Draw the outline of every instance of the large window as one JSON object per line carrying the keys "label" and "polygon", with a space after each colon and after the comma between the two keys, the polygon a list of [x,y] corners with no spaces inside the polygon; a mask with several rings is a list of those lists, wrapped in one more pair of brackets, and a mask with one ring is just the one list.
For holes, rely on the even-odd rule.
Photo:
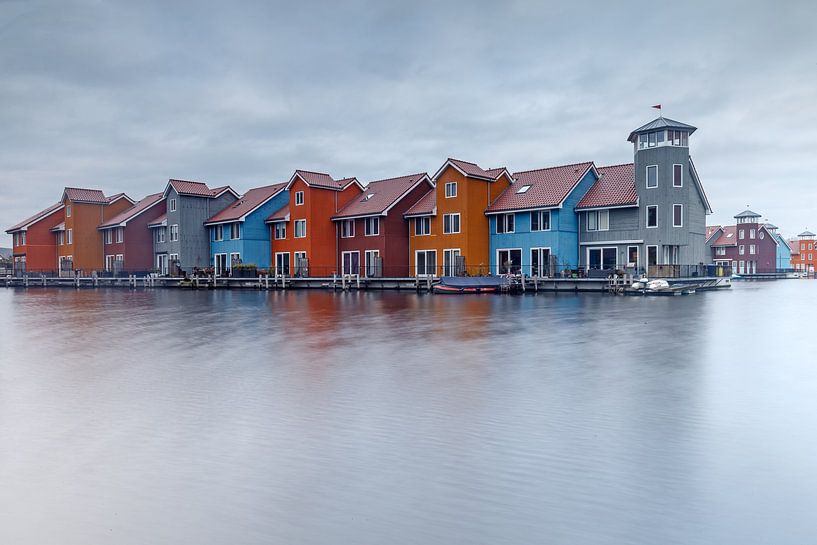
{"label": "large window", "polygon": [[655,205],[651,205],[646,207],[646,228],[654,228],[658,227],[658,207]]}
{"label": "large window", "polygon": [[379,217],[370,217],[364,219],[365,232],[365,236],[375,236],[379,235]]}
{"label": "large window", "polygon": [[296,206],[305,204],[304,203],[304,192],[302,191],[297,191],[295,194],[295,202]]}
{"label": "large window", "polygon": [[546,231],[550,230],[551,215],[549,209],[544,211],[537,211],[531,212],[531,231]]}
{"label": "large window", "polygon": [[113,234],[111,229],[107,229],[106,231],[105,229],[104,242],[107,246],[108,245],[112,244],[113,240]]}
{"label": "large window", "polygon": [[445,185],[445,198],[452,198],[457,196],[457,182],[447,182]]}
{"label": "large window", "polygon": [[443,230],[444,234],[454,234],[460,232],[460,213],[453,213],[451,214],[445,214],[443,217]]}
{"label": "large window", "polygon": [[514,233],[515,229],[515,214],[511,213],[512,214],[504,214],[496,216],[496,233],[500,234],[505,233]]}
{"label": "large window", "polygon": [[648,165],[646,168],[646,188],[658,188],[658,165]]}
{"label": "large window", "polygon": [[354,220],[350,219],[346,220],[341,220],[341,238],[353,238],[355,235],[355,227]]}
{"label": "large window", "polygon": [[166,239],[166,228],[164,227],[158,227],[160,228],[156,228],[156,242],[159,243],[165,243]]}
{"label": "large window", "polygon": [[673,204],[673,227],[683,227],[683,204]]}
{"label": "large window", "polygon": [[306,230],[307,226],[306,219],[295,220],[294,229],[294,238],[306,238]]}
{"label": "large window", "polygon": [[550,266],[550,248],[533,248],[531,251],[531,267],[530,276],[546,277],[551,275]]}
{"label": "large window", "polygon": [[446,249],[442,251],[444,252],[443,276],[457,276],[462,272],[458,270],[458,264],[457,262],[460,255],[460,249]]}
{"label": "large window", "polygon": [[360,251],[347,251],[342,253],[342,274],[347,275],[360,275]]}
{"label": "large window", "polygon": [[587,221],[586,223],[588,231],[605,231],[609,230],[609,210],[599,210],[597,211],[593,211],[587,212]]}
{"label": "large window", "polygon": [[274,238],[277,240],[281,240],[286,238],[286,222],[275,222],[274,225]]}
{"label": "large window", "polygon": [[589,269],[600,269],[609,270],[617,268],[617,248],[613,247],[607,247],[603,248],[591,248],[587,250],[587,263]]}
{"label": "large window", "polygon": [[179,226],[176,224],[170,226],[170,237],[169,237],[171,242],[178,241],[179,239]]}
{"label": "large window", "polygon": [[502,249],[497,251],[497,274],[511,274],[516,275],[521,273],[522,264],[521,263],[522,249]]}
{"label": "large window", "polygon": [[365,250],[364,261],[365,265],[364,275],[368,277],[382,277],[382,263],[379,257],[379,250]]}
{"label": "large window", "polygon": [[415,218],[415,235],[418,236],[426,235],[430,235],[431,227],[431,217],[427,216]]}
{"label": "large window", "polygon": [[177,209],[177,200],[174,198],[170,198],[169,201],[168,205],[170,213],[171,212],[175,212]]}
{"label": "large window", "polygon": [[415,252],[415,267],[417,276],[432,276],[436,274],[436,250],[420,250]]}
{"label": "large window", "polygon": [[230,226],[230,237],[233,241],[234,240],[240,239],[240,223],[236,222],[237,223],[231,223]]}
{"label": "large window", "polygon": [[66,244],[72,244],[73,242],[72,229],[67,229],[66,234]]}
{"label": "large window", "polygon": [[683,165],[679,164],[673,164],[673,187],[683,187]]}
{"label": "large window", "polygon": [[279,275],[290,276],[290,254],[287,252],[279,252],[275,254],[275,274]]}

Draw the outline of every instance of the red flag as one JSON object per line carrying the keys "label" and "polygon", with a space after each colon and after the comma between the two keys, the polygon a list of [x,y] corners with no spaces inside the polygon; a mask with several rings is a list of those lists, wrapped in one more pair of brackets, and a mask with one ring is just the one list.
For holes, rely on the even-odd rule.
{"label": "red flag", "polygon": [[662,107],[661,104],[656,104],[658,105],[653,105],[652,108],[656,109],[661,110]]}

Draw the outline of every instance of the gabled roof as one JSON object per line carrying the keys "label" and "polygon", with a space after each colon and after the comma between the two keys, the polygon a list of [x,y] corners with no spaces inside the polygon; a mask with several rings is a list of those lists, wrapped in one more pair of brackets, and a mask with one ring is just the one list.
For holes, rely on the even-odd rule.
{"label": "gabled roof", "polygon": [[165,213],[158,217],[154,220],[149,223],[148,226],[149,228],[165,226],[167,225],[167,214]]}
{"label": "gabled roof", "polygon": [[265,223],[270,223],[284,221],[288,221],[290,216],[290,210],[288,202],[287,204],[271,214],[265,221]]}
{"label": "gabled roof", "polygon": [[215,198],[226,192],[230,192],[237,198],[240,196],[229,186],[223,186],[215,189],[211,189],[203,182],[183,180],[173,179],[169,179],[168,183],[162,195],[166,197],[170,186],[175,190],[177,194],[184,196],[189,196],[211,198]]}
{"label": "gabled roof", "polygon": [[436,215],[436,189],[432,189],[424,195],[411,207],[404,213],[404,217],[411,217],[432,215]]}
{"label": "gabled roof", "polygon": [[730,226],[723,226],[722,231],[720,235],[712,244],[712,246],[737,246],[736,226],[732,225]]}
{"label": "gabled roof", "polygon": [[635,184],[634,163],[597,167],[600,177],[577,204],[576,209],[586,209],[617,207],[638,206],[638,196]]}
{"label": "gabled roof", "polygon": [[329,174],[302,170],[299,169],[294,172],[289,181],[286,188],[289,189],[296,179],[302,180],[307,186],[312,187],[337,191],[342,191],[351,184],[357,184],[360,189],[364,189],[357,179],[353,177],[336,180],[332,178]]}
{"label": "gabled roof", "polygon": [[775,230],[779,229],[777,226],[771,223],[767,223],[764,225],[767,229],[771,230]]}
{"label": "gabled roof", "polygon": [[806,238],[809,237],[813,237],[817,236],[813,233],[807,230],[798,235],[798,237],[802,237]]}
{"label": "gabled roof", "polygon": [[4,231],[9,234],[14,232],[27,230],[30,226],[45,218],[53,213],[62,209],[64,205],[60,202],[52,205]]}
{"label": "gabled roof", "polygon": [[484,169],[475,163],[451,158],[448,158],[435,174],[432,178],[435,182],[446,168],[450,166],[462,174],[467,177],[491,182],[495,181],[504,173],[511,177],[507,169],[503,167],[488,169]]}
{"label": "gabled roof", "polygon": [[686,130],[691,134],[697,130],[697,128],[693,126],[667,118],[661,117],[653,120],[632,131],[627,140],[635,143],[637,134],[663,129],[675,129]]}
{"label": "gabled roof", "polygon": [[800,241],[796,239],[790,239],[786,241],[790,249],[792,255],[799,255],[800,251]]}
{"label": "gabled roof", "polygon": [[489,214],[517,210],[559,207],[573,190],[589,171],[595,172],[595,168],[592,162],[579,163],[513,173],[514,183],[502,192],[485,212]]}
{"label": "gabled roof", "polygon": [[734,218],[752,218],[761,217],[761,215],[748,209],[734,216]]}
{"label": "gabled roof", "polygon": [[705,239],[708,243],[710,239],[711,238],[720,230],[722,230],[722,226],[718,225],[714,225],[712,226],[707,226],[706,229],[706,235]]}
{"label": "gabled roof", "polygon": [[98,229],[104,229],[113,227],[124,226],[132,219],[163,201],[163,193],[156,193],[145,197],[136,203],[131,207],[105,222],[99,225]]}
{"label": "gabled roof", "polygon": [[357,217],[386,215],[388,211],[417,186],[423,183],[427,184],[430,189],[434,187],[427,173],[418,173],[410,175],[370,182],[366,187],[363,193],[355,198],[336,214],[332,219],[341,219]]}
{"label": "gabled roof", "polygon": [[106,197],[102,191],[97,189],[93,189],[65,187],[61,201],[67,199],[73,202],[95,204],[108,204],[123,197],[133,203],[132,199],[123,193],[120,193],[110,197]]}
{"label": "gabled roof", "polygon": [[132,204],[136,202],[124,193],[119,193],[108,197],[106,197],[107,201],[109,204],[123,198],[127,200]]}
{"label": "gabled roof", "polygon": [[253,212],[281,192],[285,190],[287,183],[286,182],[250,189],[234,203],[210,218],[204,222],[207,225],[217,224],[227,222],[244,221],[249,214]]}

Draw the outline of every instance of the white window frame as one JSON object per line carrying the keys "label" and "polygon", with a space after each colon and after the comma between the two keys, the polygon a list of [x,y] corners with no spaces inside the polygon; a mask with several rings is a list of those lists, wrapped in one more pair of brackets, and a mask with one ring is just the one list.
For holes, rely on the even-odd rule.
{"label": "white window frame", "polygon": [[445,198],[457,198],[457,182],[445,182]]}
{"label": "white window frame", "polygon": [[66,205],[65,210],[66,211],[65,213],[66,217],[71,217],[72,213],[72,207],[69,203],[69,205]]}
{"label": "white window frame", "polygon": [[295,204],[296,206],[300,206],[304,204],[305,197],[304,195],[304,191],[296,191],[295,194]]}
{"label": "white window frame", "polygon": [[214,227],[214,241],[219,242],[219,241],[223,241],[223,224],[219,224],[215,226]]}
{"label": "white window frame", "polygon": [[[515,232],[516,219],[514,213],[509,213],[505,214],[500,214],[496,216],[496,223],[495,228],[496,234],[514,234]],[[508,218],[512,218],[510,222],[512,224],[509,230],[509,225]],[[500,231],[500,225],[503,228]]]}
{"label": "white window frame", "polygon": [[105,230],[104,241],[105,245],[109,245],[113,243],[113,236],[112,229],[107,229]]}
{"label": "white window frame", "polygon": [[[659,181],[658,176],[659,174],[658,165],[646,165],[646,172],[645,185],[647,189],[655,189],[659,187]],[[655,169],[655,185],[651,186],[650,183],[650,169]]]}
{"label": "white window frame", "polygon": [[116,258],[117,257],[113,254],[106,254],[105,257],[105,271],[110,273],[113,269],[113,264]]}
{"label": "white window frame", "polygon": [[[373,257],[379,258],[380,252],[379,250],[364,250],[364,260],[363,264],[364,270],[364,274],[366,277],[370,277],[370,266],[369,268],[370,260],[370,256],[375,256]],[[382,270],[381,275],[382,277]]]}
{"label": "white window frame", "polygon": [[235,222],[230,224],[230,240],[240,240],[241,236],[241,222]]}
{"label": "white window frame", "polygon": [[[587,212],[586,221],[586,229],[588,232],[605,231],[609,231],[609,210],[605,209],[603,210],[595,210]],[[606,217],[606,227],[602,229],[602,217]],[[595,227],[591,227],[591,217],[594,218]]]}
{"label": "white window frame", "polygon": [[116,243],[123,243],[124,241],[124,228],[122,227],[117,227],[115,230],[115,237]]}
{"label": "white window frame", "polygon": [[[437,264],[437,250],[415,250],[415,263],[414,261],[415,276],[420,276],[424,277],[431,276],[433,277],[436,276]],[[428,270],[428,266],[427,255],[429,254],[433,254],[435,258],[433,271],[429,275]],[[421,273],[419,271],[418,255],[422,253],[425,257],[425,264],[424,266],[425,272]]]}
{"label": "white window frame", "polygon": [[[549,263],[545,264],[542,263],[542,252],[546,250],[548,251],[548,260],[552,254],[552,251],[550,247],[532,247],[529,252],[530,262],[530,276],[544,277],[548,275],[540,275],[539,272],[543,270],[547,271],[549,267]],[[538,253],[539,267],[540,271],[534,271],[533,266],[533,256],[534,252]],[[524,269],[524,263],[523,265],[523,271]]]}
{"label": "white window frame", "polygon": [[234,261],[234,256],[238,257],[235,261],[237,262],[236,264],[242,264],[240,252],[231,252],[228,257],[228,269],[232,270],[232,265]]}
{"label": "white window frame", "polygon": [[[274,263],[274,270],[276,276],[281,275],[287,275],[291,274],[291,267],[290,252],[276,252],[274,255],[275,258]],[[286,270],[279,270],[279,257],[286,256]],[[280,268],[283,269],[283,267]]]}
{"label": "white window frame", "polygon": [[379,236],[380,232],[380,217],[376,216],[372,217],[364,218],[364,236]]}
{"label": "white window frame", "polygon": [[340,230],[340,234],[341,238],[355,238],[355,219],[346,219],[341,221]]}
{"label": "white window frame", "polygon": [[742,229],[738,231],[738,238],[741,240],[745,239],[745,230]]}
{"label": "white window frame", "polygon": [[749,238],[751,239],[755,239],[756,237],[756,230],[753,228],[752,227],[749,231]]}
{"label": "white window frame", "polygon": [[636,257],[635,266],[636,270],[640,265],[640,245],[628,245],[626,248],[625,253],[627,260],[626,265],[630,265],[632,262],[629,261],[630,253],[630,248],[635,248],[636,252]]}
{"label": "white window frame", "polygon": [[275,222],[273,225],[273,234],[274,240],[282,240],[286,239],[286,232],[287,222]]}
{"label": "white window frame", "polygon": [[[683,186],[683,164],[673,164],[673,179],[672,181],[673,187],[680,188],[684,187]],[[680,183],[676,185],[675,175],[676,167],[680,167]]]}
{"label": "white window frame", "polygon": [[[552,216],[550,210],[541,210],[539,211],[532,211],[530,214],[530,226],[531,232],[551,231],[551,224]],[[543,220],[546,216],[548,219],[548,229],[542,229]],[[534,214],[537,218],[538,224],[538,228],[536,229],[533,228],[533,220]]]}
{"label": "white window frame", "polygon": [[749,255],[756,255],[757,253],[757,248],[755,244],[750,244],[749,247]]}
{"label": "white window frame", "polygon": [[67,229],[66,232],[66,244],[73,244],[73,230],[71,229]]}
{"label": "white window frame", "polygon": [[[600,252],[600,265],[603,267],[604,250],[611,250],[611,249],[615,251],[616,260],[615,264],[613,268],[614,270],[619,268],[619,263],[618,261],[619,257],[618,246],[594,246],[592,247],[586,247],[586,264],[585,266],[586,270],[590,270],[589,255],[590,251],[599,250]],[[658,257],[656,254],[656,258]]]}
{"label": "white window frame", "polygon": [[[461,248],[448,248],[443,250],[443,263],[442,276],[456,276],[456,257],[461,256]],[[446,270],[445,260],[447,255],[451,255],[451,262],[449,266],[451,270]]]}
{"label": "white window frame", "polygon": [[[677,204],[673,204],[673,227],[678,228],[683,227],[684,223],[684,209],[683,204],[679,204],[675,203]],[[680,223],[676,223],[676,210],[680,208]]]}
{"label": "white window frame", "polygon": [[165,243],[166,241],[167,235],[167,231],[166,227],[160,227],[156,229],[156,243]]}
{"label": "white window frame", "polygon": [[176,198],[170,198],[169,201],[168,208],[170,212],[176,212],[177,210],[177,202]]}
{"label": "white window frame", "polygon": [[738,250],[739,255],[745,255],[745,245],[741,245],[743,244],[739,245]]}
{"label": "white window frame", "polygon": [[[360,269],[361,265],[360,258],[360,250],[353,250],[351,251],[345,251],[341,252],[341,270],[343,275],[349,275],[360,274]],[[357,254],[357,266],[358,270],[357,273],[352,272],[352,256]],[[349,257],[349,269],[351,270],[347,271],[346,266],[346,258],[347,254]]]}
{"label": "white window frame", "polygon": [[[218,276],[224,275],[228,271],[230,270],[228,257],[228,253],[213,253],[213,260],[214,274]],[[223,271],[219,266],[219,258],[223,256],[224,260],[224,264]]]}
{"label": "white window frame", "polygon": [[[175,242],[179,241],[179,225],[177,224],[173,224],[168,227],[170,227],[169,236],[169,241],[171,242]],[[175,232],[175,237],[174,235]]]}
{"label": "white window frame", "polygon": [[[459,234],[461,231],[461,213],[450,213],[443,215],[443,234]],[[450,218],[449,225],[449,230],[446,230],[446,218]],[[454,219],[456,216],[456,225],[457,229],[454,231]]]}
{"label": "white window frame", "polygon": [[[431,216],[422,216],[414,218],[414,236],[427,236],[431,234]],[[420,225],[424,228],[419,228]]]}
{"label": "white window frame", "polygon": [[[306,219],[299,219],[294,221],[294,238],[306,238],[307,234],[307,223]],[[303,226],[303,232],[299,237],[298,233],[298,228],[299,224]]]}
{"label": "white window frame", "polygon": [[[658,228],[659,223],[658,210],[658,205],[647,205],[645,208],[646,217],[645,215],[645,228],[651,229]],[[649,225],[649,213],[650,209],[655,209],[655,225]]]}

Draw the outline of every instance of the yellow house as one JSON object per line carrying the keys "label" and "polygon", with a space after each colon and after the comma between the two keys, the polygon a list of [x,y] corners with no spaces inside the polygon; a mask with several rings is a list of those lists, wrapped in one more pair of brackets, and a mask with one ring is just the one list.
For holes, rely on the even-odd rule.
{"label": "yellow house", "polygon": [[489,222],[485,212],[491,204],[512,182],[512,177],[506,168],[483,169],[474,163],[449,158],[433,177],[434,187],[403,215],[409,222],[409,248],[410,270],[413,275],[427,276],[486,275],[490,272]]}

